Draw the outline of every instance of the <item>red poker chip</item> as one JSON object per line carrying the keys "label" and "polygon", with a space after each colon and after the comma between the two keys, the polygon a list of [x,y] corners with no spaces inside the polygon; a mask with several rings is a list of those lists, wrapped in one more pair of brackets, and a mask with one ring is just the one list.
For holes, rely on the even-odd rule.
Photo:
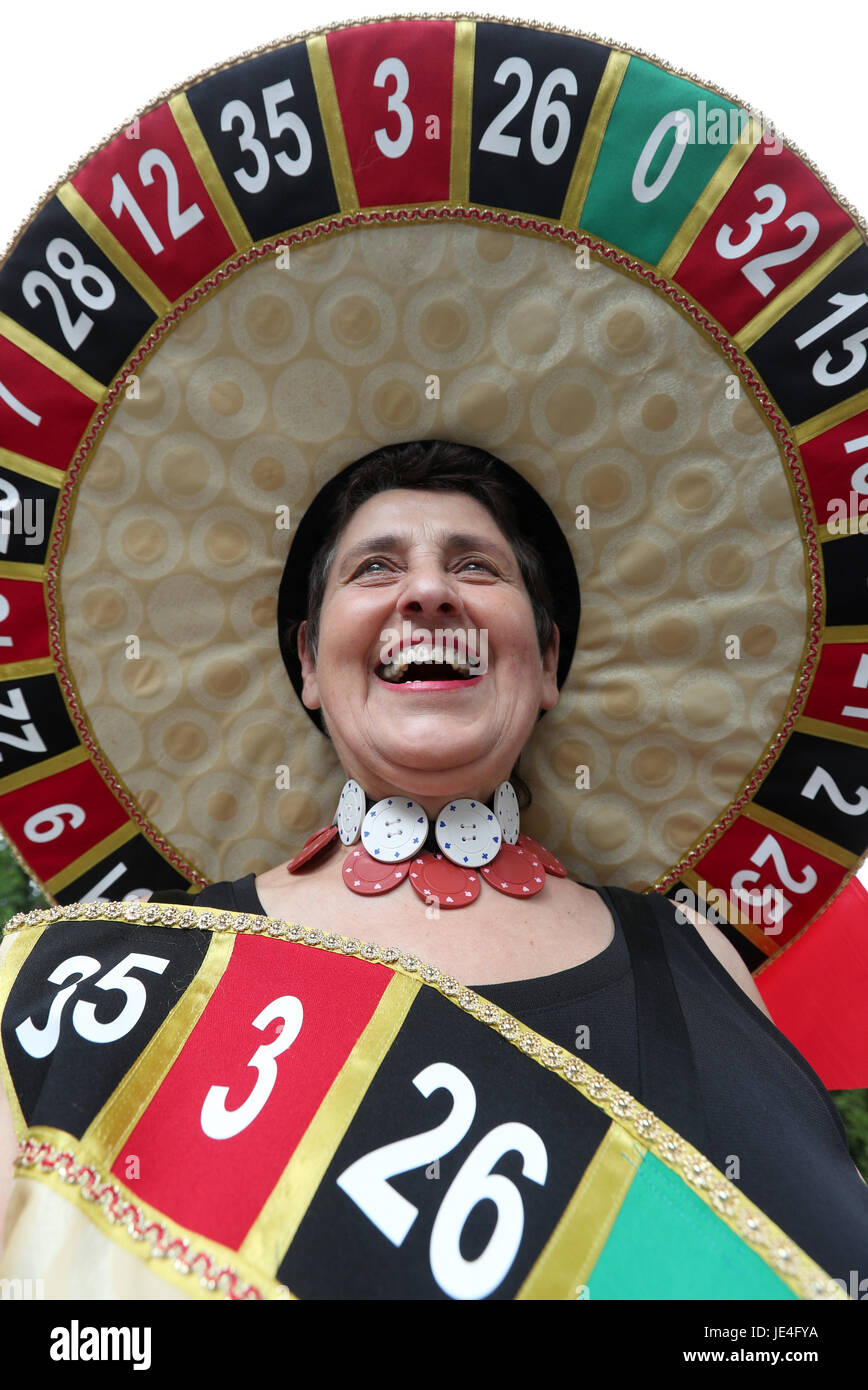
{"label": "red poker chip", "polygon": [[480,884],[478,875],[475,871],[455,864],[442,855],[426,852],[410,862],[410,881],[417,894],[428,902],[436,900],[439,906],[446,909],[459,908],[470,904],[479,896]]}
{"label": "red poker chip", "polygon": [[317,831],[307,840],[301,850],[287,865],[287,872],[294,873],[318,855],[338,837],[338,827],[332,824]]}
{"label": "red poker chip", "polygon": [[363,849],[355,848],[350,850],[343,864],[343,876],[346,886],[359,895],[377,895],[391,891],[406,878],[410,867],[410,860],[392,864],[386,864],[376,860]]}
{"label": "red poker chip", "polygon": [[555,855],[539,842],[524,833],[519,833],[516,842],[518,846],[527,850],[536,855],[542,863],[546,873],[559,877],[567,877],[567,869]]}
{"label": "red poker chip", "polygon": [[545,870],[541,861],[534,852],[519,845],[504,843],[493,862],[482,867],[480,873],[492,887],[509,896],[520,898],[530,896],[540,891],[545,883]]}

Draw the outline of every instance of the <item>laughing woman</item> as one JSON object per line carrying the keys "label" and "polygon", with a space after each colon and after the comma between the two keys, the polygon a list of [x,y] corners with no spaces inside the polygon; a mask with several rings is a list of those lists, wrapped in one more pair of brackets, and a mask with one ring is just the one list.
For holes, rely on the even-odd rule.
{"label": "laughing woman", "polygon": [[[120,1068],[107,1048],[103,1077],[102,1131],[114,1133],[112,1174],[142,1199],[120,1212],[132,1233],[126,1250],[97,1240],[68,1207],[19,1182],[10,1213],[6,1269],[16,1273],[53,1261],[58,1289],[82,1278],[94,1295],[173,1296],[130,1252],[158,1211],[165,1241],[175,1231],[177,1297],[189,1275],[302,1297],[570,1297],[584,1283],[600,1296],[661,1296],[660,1253],[648,1231],[676,1254],[664,1293],[679,1298],[722,1289],[714,1247],[723,1238],[739,1296],[770,1297],[779,1277],[806,1296],[828,1296],[868,1249],[868,1190],[851,1162],[836,1109],[818,1077],[774,1025],[740,955],[718,929],[663,897],[574,882],[551,851],[520,831],[530,796],[517,767],[539,718],[556,706],[579,620],[573,565],[552,516],[515,472],[480,450],[431,441],[382,449],[337,476],[308,510],[287,564],[280,602],[281,649],[305,708],[331,739],[346,779],[333,819],[288,863],[189,895],[157,892],[148,910],[132,903],[105,910],[148,985],[176,968],[167,941],[211,939],[197,978],[202,992],[171,1043],[172,1057],[212,991],[223,1000],[218,1039],[237,1031],[247,1068],[210,1065],[208,1032],[178,1057],[149,1110],[157,1052],[177,1011]],[[5,1044],[44,1058],[51,1026],[26,997],[6,1013]],[[638,1166],[656,1214],[630,1236],[605,1240]],[[41,1082],[47,1115],[52,1088],[76,1083],[76,1042],[55,1051]],[[89,950],[80,920],[62,978],[87,976]],[[87,1004],[75,1027],[98,1040],[110,1021]],[[611,1172],[610,1207],[582,1207],[602,1171]],[[133,1010],[143,985],[119,966],[108,988],[123,989]],[[92,1126],[75,1161],[98,1166]],[[206,1140],[223,1184],[199,1167]]]}

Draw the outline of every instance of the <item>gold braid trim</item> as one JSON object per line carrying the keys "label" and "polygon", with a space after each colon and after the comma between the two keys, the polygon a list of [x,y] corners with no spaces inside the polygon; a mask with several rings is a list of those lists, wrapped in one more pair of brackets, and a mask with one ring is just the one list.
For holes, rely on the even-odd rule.
{"label": "gold braid trim", "polygon": [[264,1299],[295,1300],[289,1289],[275,1280],[260,1275],[251,1277],[250,1267],[241,1268],[238,1254],[176,1225],[129,1193],[115,1177],[105,1178],[90,1164],[80,1162],[74,1147],[52,1142],[66,1137],[49,1128],[36,1127],[20,1140],[14,1166],[22,1176],[47,1180],[73,1203],[87,1204],[87,1213],[99,1228],[144,1261],[162,1263],[161,1273],[194,1297],[238,1301],[260,1301]]}

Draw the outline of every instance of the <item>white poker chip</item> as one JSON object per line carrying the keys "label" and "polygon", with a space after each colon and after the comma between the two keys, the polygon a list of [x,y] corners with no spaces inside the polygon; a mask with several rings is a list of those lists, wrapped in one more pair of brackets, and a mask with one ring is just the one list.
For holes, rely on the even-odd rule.
{"label": "white poker chip", "polygon": [[362,846],[372,858],[383,861],[400,862],[420,853],[424,846],[428,831],[428,818],[423,808],[413,800],[396,796],[380,800],[367,812],[362,823],[361,838]]}
{"label": "white poker chip", "polygon": [[351,847],[359,838],[365,811],[366,801],[364,791],[354,779],[348,779],[342,789],[333,823],[337,824],[340,838],[343,844]]}
{"label": "white poker chip", "polygon": [[501,826],[504,843],[512,844],[516,843],[520,829],[520,809],[515,791],[510,781],[504,781],[496,788],[492,801],[492,808]]}
{"label": "white poker chip", "polygon": [[464,867],[478,867],[492,862],[501,848],[502,834],[500,823],[494,812],[482,802],[468,799],[459,799],[444,806],[437,817],[435,825],[435,837],[438,845],[444,855],[453,862]]}

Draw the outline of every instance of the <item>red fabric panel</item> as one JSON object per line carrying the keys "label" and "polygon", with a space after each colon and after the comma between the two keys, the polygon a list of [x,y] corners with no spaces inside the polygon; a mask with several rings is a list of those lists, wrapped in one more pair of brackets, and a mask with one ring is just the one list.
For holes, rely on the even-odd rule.
{"label": "red fabric panel", "polygon": [[384,205],[394,202],[419,202],[448,199],[451,139],[452,74],[455,25],[451,22],[409,20],[366,25],[328,34],[327,43],[349,156],[361,207]]}
{"label": "red fabric panel", "polygon": [[868,410],[864,410],[801,445],[802,460],[810,484],[819,524],[828,524],[831,519],[840,515],[838,507],[831,504],[843,501],[848,514],[863,513],[868,505],[868,483],[863,475],[868,461]]}
{"label": "red fabric panel", "polygon": [[[770,937],[777,949],[794,937],[836,890],[843,876],[841,866],[823,856],[816,850],[800,844],[779,832],[774,832],[742,815],[726,831],[696,865],[696,873],[709,884],[723,890]],[[776,925],[766,919],[762,910],[762,893],[774,889],[780,898],[768,897],[771,903],[779,902],[784,909]],[[742,883],[745,896],[741,897],[738,891]]]}
{"label": "red fabric panel", "polygon": [[[147,114],[94,155],[73,178],[73,185],[116,239],[171,301],[179,298],[233,252],[233,245],[166,103]],[[157,243],[150,242],[130,210],[130,198],[137,204]],[[111,207],[118,193],[115,179],[123,179],[127,192],[116,213]]]}
{"label": "red fabric panel", "polygon": [[[83,433],[96,407],[94,402],[48,368],[7,339],[0,337],[0,385],[19,402],[17,410],[4,396],[0,397],[0,426],[3,432],[3,447],[38,462],[63,470],[68,466]],[[63,478],[58,475],[57,487],[62,486]]]}
{"label": "red fabric panel", "polygon": [[[112,1170],[134,1193],[186,1227],[237,1250],[375,1010],[394,973],[383,966],[262,937],[239,934],[227,968],[197,1024],[118,1157]],[[213,1138],[203,1130],[203,1105],[213,1085],[229,1087],[225,1104],[234,1112],[253,1096],[253,1113],[234,1135]],[[303,1006],[304,1022],[287,1049],[274,1049],[284,1026],[277,1018],[260,1029],[251,1022],[272,1002],[292,995]],[[263,1048],[276,1054],[272,1062],[263,1057]]]}
{"label": "red fabric panel", "polygon": [[834,902],[810,928],[755,979],[776,1025],[802,1054],[830,1090],[868,1087],[868,893],[855,875]]}
{"label": "red fabric panel", "polygon": [[[719,319],[728,332],[736,332],[852,228],[852,222],[821,182],[796,154],[786,149],[774,154],[774,145],[760,143],[704,226],[674,277]],[[759,259],[776,253],[781,259],[764,263],[774,288],[759,289],[742,271]],[[734,256],[720,255],[716,240],[724,228],[729,228],[729,246],[746,250]],[[772,217],[777,199],[781,209]],[[798,219],[792,227],[787,224],[791,218]],[[803,219],[808,216],[810,230]]]}
{"label": "red fabric panel", "polygon": [[105,838],[128,823],[127,813],[90,762],[83,762],[0,796],[0,823],[11,840],[20,850],[35,873],[44,881],[50,879]]}
{"label": "red fabric panel", "polygon": [[7,665],[49,656],[49,639],[43,585],[39,582],[2,578],[0,582],[0,663]]}

